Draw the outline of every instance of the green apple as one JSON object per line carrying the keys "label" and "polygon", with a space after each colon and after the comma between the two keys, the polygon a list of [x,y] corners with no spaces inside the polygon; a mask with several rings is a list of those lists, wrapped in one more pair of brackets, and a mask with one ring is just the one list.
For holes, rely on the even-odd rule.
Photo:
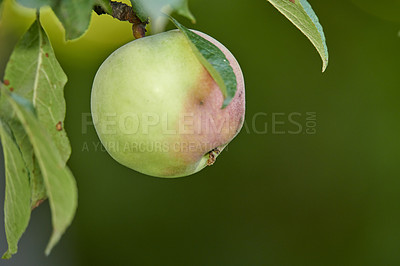
{"label": "green apple", "polygon": [[245,106],[244,81],[239,64],[226,47],[202,32],[194,32],[216,45],[225,55],[233,69],[237,80],[237,91],[231,103],[222,110],[223,96],[218,85],[197,58],[185,36],[178,29],[167,32],[135,40],[123,46],[110,55],[100,67],[95,77],[92,90],[91,101],[92,116],[97,133],[102,143],[110,155],[121,164],[145,174],[160,177],[179,177],[193,174],[214,163],[215,159],[231,140],[238,134],[244,122]]}

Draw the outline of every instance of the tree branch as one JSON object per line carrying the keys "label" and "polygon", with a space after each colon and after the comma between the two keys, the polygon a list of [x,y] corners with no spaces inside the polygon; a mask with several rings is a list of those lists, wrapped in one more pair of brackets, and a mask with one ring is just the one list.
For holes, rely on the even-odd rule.
{"label": "tree branch", "polygon": [[120,2],[110,1],[110,3],[112,10],[112,15],[107,12],[99,5],[94,6],[93,10],[99,15],[106,14],[111,15],[112,17],[117,19],[121,21],[128,21],[133,24],[132,26],[133,36],[137,39],[144,37],[145,37],[146,29],[146,25],[149,23],[148,18],[146,21],[142,21],[137,15],[134,11],[132,7]]}

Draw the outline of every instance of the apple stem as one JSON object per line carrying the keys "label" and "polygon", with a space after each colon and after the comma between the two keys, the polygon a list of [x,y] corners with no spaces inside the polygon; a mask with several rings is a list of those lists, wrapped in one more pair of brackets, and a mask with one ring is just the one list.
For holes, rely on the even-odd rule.
{"label": "apple stem", "polygon": [[95,5],[93,9],[98,15],[107,14],[121,21],[128,21],[133,24],[132,27],[133,36],[137,39],[145,37],[146,29],[146,25],[149,23],[148,18],[146,21],[142,21],[137,15],[134,11],[132,7],[120,2],[110,1],[110,4],[112,9],[112,13],[108,13],[103,7],[99,5]]}
{"label": "apple stem", "polygon": [[221,151],[218,147],[216,148],[215,148],[208,153],[209,157],[208,162],[207,160],[207,165],[210,166],[214,164],[216,160],[217,157]]}

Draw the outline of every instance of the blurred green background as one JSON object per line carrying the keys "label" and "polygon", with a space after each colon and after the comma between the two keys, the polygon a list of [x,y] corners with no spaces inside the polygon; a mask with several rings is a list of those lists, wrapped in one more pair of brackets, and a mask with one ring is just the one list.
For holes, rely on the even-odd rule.
{"label": "blurred green background", "polygon": [[[106,17],[93,17],[93,25],[82,39],[66,44],[62,42],[63,31],[48,12],[43,17],[43,24],[50,37],[59,60],[69,79],[65,92],[67,103],[66,127],[72,144],[73,152],[69,165],[77,180],[79,191],[79,208],[72,226],[48,258],[44,258],[43,252],[51,231],[50,214],[47,203],[33,212],[30,226],[20,242],[19,253],[10,261],[1,261],[1,265],[316,265],[400,265],[400,22],[399,2],[375,1],[310,1],[324,27],[330,53],[330,64],[326,73],[321,74],[321,63],[316,51],[305,37],[266,1],[190,0],[190,6],[198,21],[196,26],[181,18],[186,25],[211,35],[228,47],[241,64],[245,79],[247,103],[246,126],[214,165],[191,177],[169,180],[145,176],[119,165],[101,148],[93,127],[83,128],[81,119],[89,114],[91,85],[97,68],[113,50],[132,39],[129,25]],[[32,20],[32,14],[24,9],[7,7],[0,22],[0,77],[13,46]],[[0,224],[1,253],[6,250],[4,227]],[[292,133],[299,128],[289,121],[291,113],[302,128],[302,133]],[[1,168],[1,190],[4,194],[4,174]],[[308,131],[316,122],[315,135]]]}

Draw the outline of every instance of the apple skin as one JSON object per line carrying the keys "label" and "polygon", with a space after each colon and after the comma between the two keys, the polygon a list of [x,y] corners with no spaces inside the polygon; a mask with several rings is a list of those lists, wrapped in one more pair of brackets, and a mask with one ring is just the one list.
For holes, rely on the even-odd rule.
{"label": "apple skin", "polygon": [[100,140],[110,155],[121,164],[147,175],[159,177],[180,177],[193,174],[214,163],[215,159],[224,148],[238,133],[243,126],[245,111],[244,79],[239,64],[229,50],[217,41],[204,33],[193,31],[217,46],[225,55],[232,67],[237,79],[237,91],[231,103],[222,110],[223,96],[218,86],[209,73],[196,57],[188,41],[180,31],[173,30],[166,32],[135,40],[119,48],[106,59],[98,70],[94,80],[91,97],[91,107],[94,125]]}

